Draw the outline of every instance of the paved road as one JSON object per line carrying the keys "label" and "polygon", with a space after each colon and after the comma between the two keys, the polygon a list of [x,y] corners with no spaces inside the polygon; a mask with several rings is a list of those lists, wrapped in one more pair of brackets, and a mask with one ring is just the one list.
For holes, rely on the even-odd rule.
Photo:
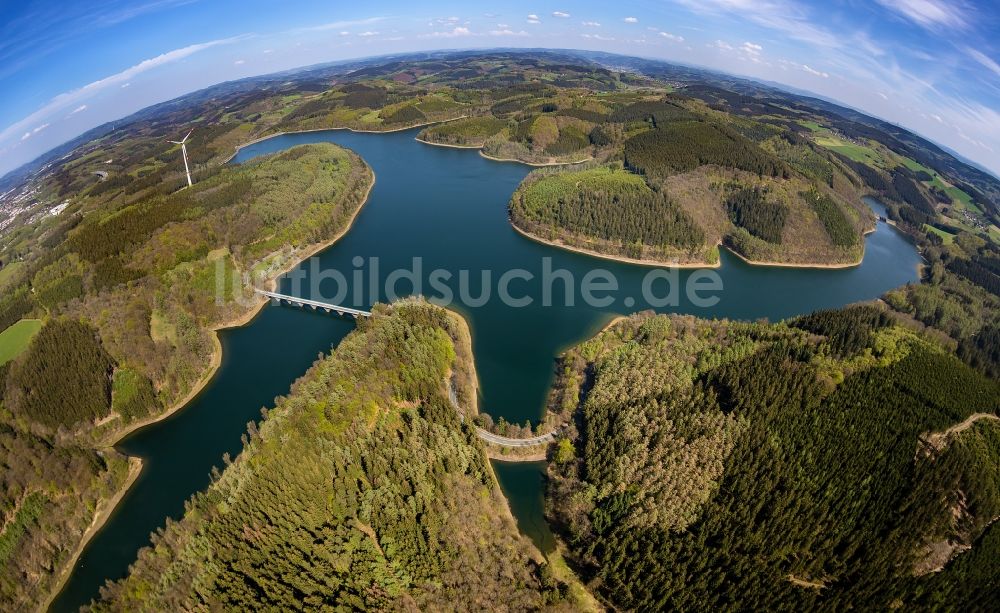
{"label": "paved road", "polygon": [[[537,445],[549,443],[553,441],[558,428],[550,432],[537,436],[529,438],[513,438],[497,435],[477,426],[476,428],[477,434],[481,440],[494,444],[507,447],[529,447]],[[450,380],[448,386],[449,399],[463,421],[465,417],[464,413],[459,407],[455,390]]]}
{"label": "paved road", "polygon": [[481,428],[477,427],[477,435],[483,440],[495,444],[507,447],[528,447],[542,444],[546,444],[554,440],[555,431],[550,432],[530,438],[514,438],[504,437],[487,431]]}

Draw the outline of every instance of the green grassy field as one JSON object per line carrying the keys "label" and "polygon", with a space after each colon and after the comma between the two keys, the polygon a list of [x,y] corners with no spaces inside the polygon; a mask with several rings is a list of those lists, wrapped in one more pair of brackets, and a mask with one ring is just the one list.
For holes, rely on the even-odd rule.
{"label": "green grassy field", "polygon": [[879,166],[882,164],[882,158],[875,150],[869,147],[857,145],[841,139],[831,134],[826,134],[819,136],[814,136],[815,142],[819,145],[842,154],[854,161],[870,165]]}
{"label": "green grassy field", "polygon": [[837,152],[857,162],[877,167],[884,167],[884,161],[881,155],[874,149],[870,147],[851,143],[839,137],[827,128],[814,121],[800,120],[798,123],[812,131],[813,140],[819,145]]}
{"label": "green grassy field", "polygon": [[827,130],[818,123],[814,121],[808,120],[799,120],[798,123],[814,132],[819,132]]}
{"label": "green grassy field", "polygon": [[0,332],[0,365],[4,364],[10,361],[26,349],[34,335],[42,328],[42,321],[38,319],[22,319],[2,332]]}
{"label": "green grassy field", "polygon": [[932,176],[932,180],[922,182],[929,187],[936,187],[943,191],[952,199],[954,207],[961,209],[967,209],[978,215],[983,215],[983,211],[973,203],[972,198],[969,194],[945,181],[936,171],[907,157],[901,157],[900,159],[903,165],[909,169],[915,172],[923,171]]}
{"label": "green grassy field", "polygon": [[954,241],[955,235],[934,226],[928,224],[924,224],[924,230],[936,234],[941,237],[945,244],[950,244]]}

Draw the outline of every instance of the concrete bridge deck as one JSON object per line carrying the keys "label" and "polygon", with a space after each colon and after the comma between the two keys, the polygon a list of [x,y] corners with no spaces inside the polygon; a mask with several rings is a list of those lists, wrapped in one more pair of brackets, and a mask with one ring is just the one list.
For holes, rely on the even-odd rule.
{"label": "concrete bridge deck", "polygon": [[270,298],[278,304],[284,301],[292,305],[302,307],[309,306],[315,309],[322,309],[328,312],[335,312],[340,315],[348,314],[356,317],[371,317],[372,313],[370,312],[334,304],[291,296],[265,290],[254,288],[256,293]]}

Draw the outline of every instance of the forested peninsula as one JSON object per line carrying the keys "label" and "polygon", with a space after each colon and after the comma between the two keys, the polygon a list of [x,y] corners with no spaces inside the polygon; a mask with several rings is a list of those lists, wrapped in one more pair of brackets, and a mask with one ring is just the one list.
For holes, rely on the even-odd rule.
{"label": "forested peninsula", "polygon": [[259,428],[251,421],[245,450],[215,478],[208,490],[193,497],[183,519],[155,535],[152,547],[143,551],[128,577],[105,590],[94,610],[316,608],[447,610],[527,610],[563,603],[567,592],[512,520],[475,430],[461,418],[449,399],[449,386],[463,402],[475,396],[469,336],[462,319],[440,308],[412,300],[378,307],[327,357],[321,358],[265,416]]}
{"label": "forested peninsula", "polygon": [[640,314],[619,322],[568,352],[562,362],[552,404],[575,412],[575,425],[557,445],[549,465],[548,509],[552,523],[570,549],[572,562],[603,599],[615,609],[709,608],[723,610],[784,607],[821,610],[911,608],[983,609],[998,599],[994,562],[1000,542],[994,522],[1000,514],[1000,387],[906,325],[887,307],[868,305],[812,314],[779,324],[708,321],[682,316]]}

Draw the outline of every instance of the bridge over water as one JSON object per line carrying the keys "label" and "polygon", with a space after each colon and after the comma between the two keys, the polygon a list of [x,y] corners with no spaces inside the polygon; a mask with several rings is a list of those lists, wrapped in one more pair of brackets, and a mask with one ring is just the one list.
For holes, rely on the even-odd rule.
{"label": "bridge over water", "polygon": [[327,312],[334,312],[340,315],[351,315],[356,318],[361,317],[371,317],[372,313],[370,312],[339,305],[292,296],[255,288],[256,293],[272,299],[277,304],[284,302],[294,306],[303,307],[308,306],[314,309],[322,309]]}
{"label": "bridge over water", "polygon": [[[371,312],[314,300],[306,299],[255,288],[255,292],[271,299],[277,304],[286,303],[293,306],[304,307],[308,306],[314,309],[321,309],[327,312],[334,312],[340,315],[351,315],[356,318],[373,316]],[[476,427],[477,434],[480,439],[493,444],[506,447],[529,447],[549,443],[554,440],[556,431],[553,431],[529,438],[516,438],[506,437],[492,433],[480,427]],[[453,390],[451,390],[452,402],[457,410],[462,414],[457,405]]]}

